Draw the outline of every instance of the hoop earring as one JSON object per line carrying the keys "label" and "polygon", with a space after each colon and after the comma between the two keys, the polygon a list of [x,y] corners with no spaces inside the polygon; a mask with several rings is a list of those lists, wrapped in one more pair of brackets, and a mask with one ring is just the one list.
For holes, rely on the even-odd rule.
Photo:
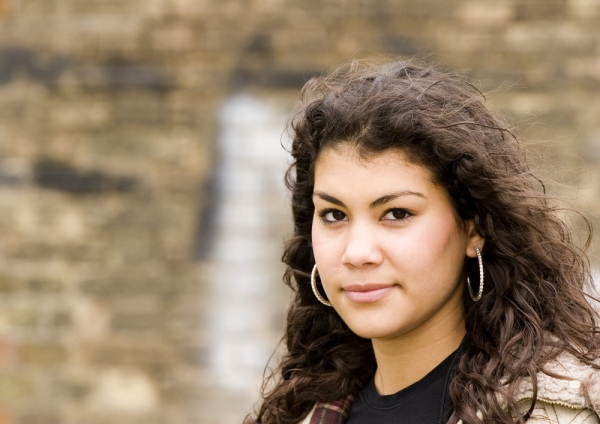
{"label": "hoop earring", "polygon": [[327,306],[331,307],[332,305],[329,301],[324,298],[318,291],[317,288],[316,283],[317,265],[315,264],[312,270],[311,275],[311,284],[312,290],[315,296],[319,301],[321,303]]}
{"label": "hoop earring", "polygon": [[484,273],[482,256],[480,251],[478,247],[475,248],[477,255],[479,267],[479,275],[480,279],[479,284],[479,289],[477,295],[474,294],[468,274],[466,280],[468,289],[471,299],[475,302],[480,300],[482,296],[484,288]]}

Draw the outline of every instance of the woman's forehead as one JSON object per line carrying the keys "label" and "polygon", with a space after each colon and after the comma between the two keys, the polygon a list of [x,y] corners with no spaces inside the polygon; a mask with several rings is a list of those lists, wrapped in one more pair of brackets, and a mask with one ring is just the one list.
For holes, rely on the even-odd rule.
{"label": "woman's forehead", "polygon": [[398,148],[390,148],[379,152],[367,151],[358,147],[355,143],[345,142],[326,147],[319,152],[315,165],[315,179],[317,169],[325,171],[331,168],[339,168],[343,163],[346,167],[351,166],[361,167],[367,169],[371,168],[376,175],[378,170],[384,172],[384,168],[388,171],[395,168],[413,169],[418,170],[433,184],[438,185],[434,172],[428,167],[414,160],[410,153]]}

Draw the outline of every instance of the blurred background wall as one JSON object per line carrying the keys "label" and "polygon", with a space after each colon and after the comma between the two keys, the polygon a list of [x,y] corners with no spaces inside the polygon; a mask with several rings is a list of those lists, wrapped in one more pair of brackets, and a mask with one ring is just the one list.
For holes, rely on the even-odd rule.
{"label": "blurred background wall", "polygon": [[531,156],[533,169],[568,185],[552,187],[591,215],[598,227],[600,208],[600,0],[0,0],[0,424],[153,423],[238,423],[256,400],[263,368],[280,337],[289,294],[280,283],[282,240],[289,228],[282,174],[288,160],[280,144],[283,128],[305,80],[351,58],[379,55],[414,55],[466,73],[476,86],[489,93],[488,103],[515,124],[515,130],[535,152],[543,152],[545,163]]}

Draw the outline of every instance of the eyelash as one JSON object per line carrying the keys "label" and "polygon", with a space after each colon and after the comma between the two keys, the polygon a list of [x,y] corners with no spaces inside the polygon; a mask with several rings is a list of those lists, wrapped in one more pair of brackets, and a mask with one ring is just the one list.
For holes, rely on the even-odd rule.
{"label": "eyelash", "polygon": [[[402,222],[406,221],[415,215],[411,212],[403,208],[392,208],[385,211],[383,215],[382,220],[384,220],[383,216],[384,217],[390,213],[395,212],[400,212],[403,214],[403,218],[391,219],[384,219],[387,221],[398,222]],[[347,215],[339,210],[337,209],[329,208],[318,212],[318,215],[323,224],[327,225],[331,225],[345,220],[346,219],[338,220],[330,220],[324,218],[330,213],[338,212],[344,215],[344,218],[347,218]]]}

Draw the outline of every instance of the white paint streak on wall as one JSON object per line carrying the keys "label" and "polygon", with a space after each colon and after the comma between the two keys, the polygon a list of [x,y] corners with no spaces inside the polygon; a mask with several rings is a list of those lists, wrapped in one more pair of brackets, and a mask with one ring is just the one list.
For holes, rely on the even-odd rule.
{"label": "white paint streak on wall", "polygon": [[213,274],[209,280],[211,296],[208,357],[212,381],[223,389],[254,390],[261,379],[263,370],[282,333],[282,322],[290,291],[280,282],[283,269],[280,263],[284,235],[282,229],[286,227],[288,216],[283,179],[284,172],[290,162],[287,152],[281,147],[281,139],[288,112],[255,97],[247,95],[239,95],[230,99],[224,106],[220,115],[220,164],[218,173],[219,199],[215,246],[209,259],[212,263]]}

